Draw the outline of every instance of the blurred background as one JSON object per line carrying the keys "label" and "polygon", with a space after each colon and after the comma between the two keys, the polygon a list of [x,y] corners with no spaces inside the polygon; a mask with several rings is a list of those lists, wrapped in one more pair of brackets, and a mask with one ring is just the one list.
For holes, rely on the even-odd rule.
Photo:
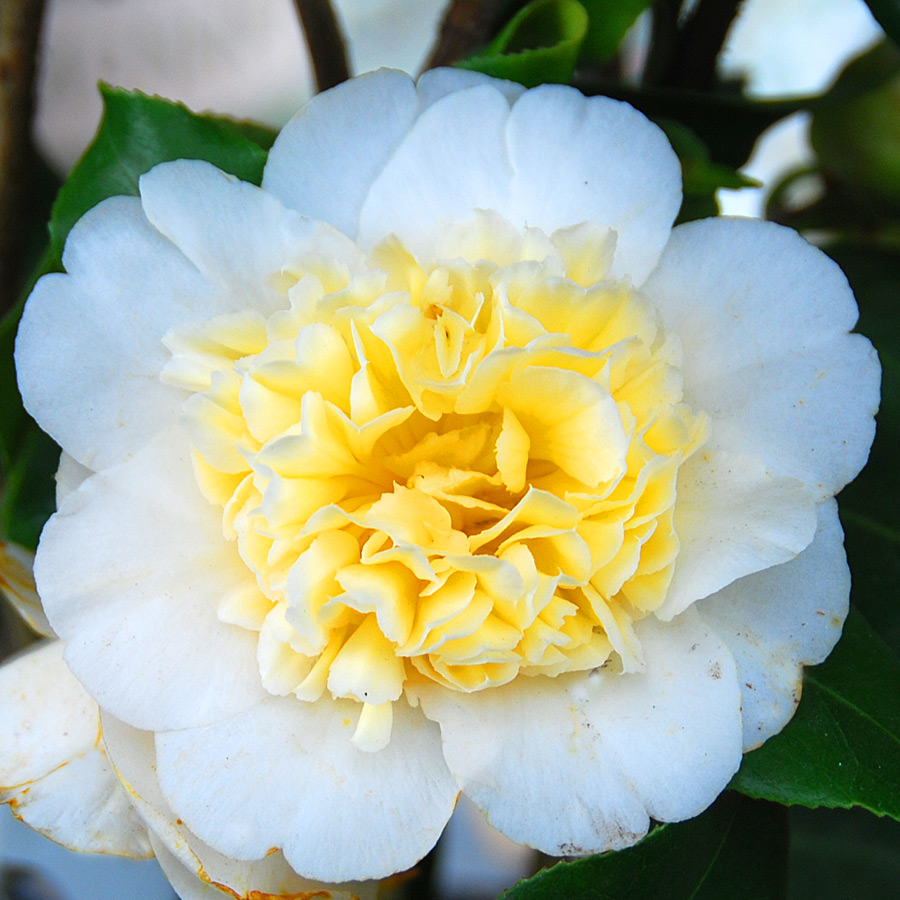
{"label": "blurred background", "polygon": [[[37,87],[37,111],[33,135],[42,154],[58,174],[65,175],[91,140],[101,116],[98,80],[182,101],[194,111],[210,110],[279,127],[313,94],[315,84],[293,0],[49,0],[45,15]],[[862,0],[746,0],[729,34],[719,68],[723,77],[745,78],[748,96],[765,98],[812,94],[825,89],[848,60],[876,42],[882,33]],[[334,0],[354,75],[384,65],[414,73],[420,71],[434,42],[448,0]],[[771,178],[772,169],[810,154],[804,142],[808,119],[799,115],[767,135],[748,169],[752,175]],[[745,191],[725,199],[728,212],[757,215],[760,195]]]}
{"label": "blurred background", "polygon": [[[312,95],[316,84],[293,0],[48,0],[42,29],[33,138],[40,153],[56,175],[64,178],[90,141],[102,114],[97,81],[178,99],[195,111],[212,111],[280,126]],[[878,42],[881,32],[862,0],[746,0],[730,32],[719,64],[722,78],[743,79],[748,96],[766,98],[821,93],[849,59]],[[79,856],[40,838],[3,807],[0,811],[0,900],[169,900],[174,894],[154,863]],[[879,885],[865,885],[870,900],[900,896],[900,864],[895,847],[867,814],[837,811],[837,830],[803,811],[797,813],[791,898],[819,897],[820,886],[835,878],[824,859],[851,885],[863,886],[874,859],[881,872],[894,872],[891,893],[879,893]],[[385,65],[417,73],[429,58],[448,0],[334,0],[354,74]],[[442,896],[454,900],[494,897],[532,865],[532,855],[490,831],[470,805],[461,805],[443,840],[434,875]],[[761,216],[766,194],[784,173],[812,160],[808,115],[799,112],[766,131],[743,170],[761,183],[760,187],[719,193],[723,213]],[[648,29],[646,20],[636,23],[630,45],[638,51]]]}

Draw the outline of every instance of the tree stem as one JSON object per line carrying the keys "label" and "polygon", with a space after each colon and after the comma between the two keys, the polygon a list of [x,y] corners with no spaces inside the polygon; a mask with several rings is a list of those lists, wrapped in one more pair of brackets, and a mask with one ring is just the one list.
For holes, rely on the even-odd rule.
{"label": "tree stem", "polygon": [[732,22],[738,13],[743,0],[699,0],[694,12],[682,28],[672,52],[664,82],[665,86],[704,91],[711,90],[716,84],[716,62]]}
{"label": "tree stem", "polygon": [[450,65],[489,43],[504,22],[525,4],[524,0],[461,0],[453,0],[448,6],[434,47],[425,65],[426,69]]}
{"label": "tree stem", "polygon": [[320,92],[336,86],[350,77],[344,42],[336,16],[329,0],[294,0],[301,21],[312,60],[316,79],[317,87]]}
{"label": "tree stem", "polygon": [[678,18],[682,0],[656,0],[651,7],[651,29],[649,45],[641,81],[646,85],[658,85],[668,73],[678,35]]}
{"label": "tree stem", "polygon": [[0,0],[0,314],[13,305],[23,275],[22,271],[26,230],[25,226],[29,189],[31,185],[30,169],[33,158],[30,131],[34,102],[34,84],[38,43],[45,0]]}

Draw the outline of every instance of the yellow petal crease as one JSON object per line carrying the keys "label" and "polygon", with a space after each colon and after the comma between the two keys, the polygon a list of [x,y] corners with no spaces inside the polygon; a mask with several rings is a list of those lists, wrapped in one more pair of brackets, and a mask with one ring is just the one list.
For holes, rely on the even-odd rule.
{"label": "yellow petal crease", "polygon": [[641,670],[644,661],[632,623],[654,612],[665,596],[679,550],[673,517],[679,467],[706,439],[706,416],[682,403],[679,341],[665,331],[638,291],[606,279],[616,234],[588,223],[546,235],[533,228],[520,233],[493,213],[479,213],[470,228],[447,231],[433,260],[420,260],[394,237],[377,245],[361,275],[322,258],[270,278],[284,295],[286,307],[264,320],[256,314],[230,315],[175,330],[164,340],[172,355],[162,378],[191,393],[184,405],[199,489],[222,510],[223,535],[236,543],[259,588],[222,598],[220,619],[259,633],[258,658],[263,683],[271,693],[313,701],[325,691],[361,704],[354,743],[375,751],[390,741],[391,705],[422,678],[465,693],[508,682],[519,675],[551,675],[613,665],[624,671]]}

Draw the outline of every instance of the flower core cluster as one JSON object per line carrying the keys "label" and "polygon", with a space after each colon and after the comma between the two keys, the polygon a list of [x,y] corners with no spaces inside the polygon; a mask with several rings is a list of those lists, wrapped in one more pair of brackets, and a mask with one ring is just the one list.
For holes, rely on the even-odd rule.
{"label": "flower core cluster", "polygon": [[660,130],[629,105],[560,86],[522,87],[460,70],[432,70],[415,82],[401,72],[374,72],[319,95],[286,126],[270,150],[260,186],[243,183],[200,159],[164,162],[139,178],[139,196],[107,198],[71,228],[59,272],[40,279],[22,312],[15,358],[25,408],[62,448],[57,511],[45,526],[33,568],[51,641],[0,671],[0,797],[30,824],[72,847],[157,857],[185,900],[211,896],[374,896],[374,880],[411,868],[436,844],[462,793],[508,838],[555,856],[587,855],[635,844],[654,822],[678,822],[703,811],[730,782],[745,753],[785,727],[799,700],[803,668],[830,653],[848,609],[849,579],[835,494],[862,468],[873,437],[880,371],[873,347],[853,330],[859,313],[846,279],[832,261],[789,229],[756,220],[717,219],[672,226],[681,204],[679,161]]}
{"label": "flower core cluster", "polygon": [[466,228],[449,230],[435,256],[444,261],[423,265],[394,237],[383,242],[365,259],[314,258],[299,268],[272,274],[289,307],[264,318],[252,310],[175,330],[164,339],[173,354],[162,378],[194,393],[186,404],[198,483],[207,498],[223,507],[223,530],[256,576],[257,589],[226,596],[219,607],[220,619],[259,632],[258,657],[263,683],[270,692],[314,702],[325,692],[364,703],[354,740],[366,749],[379,749],[390,739],[392,707],[408,683],[424,677],[454,690],[473,691],[508,682],[517,676],[587,670],[612,662],[625,672],[640,670],[644,661],[631,623],[655,610],[666,596],[679,546],[672,520],[678,467],[704,441],[707,421],[682,402],[679,341],[665,331],[637,291],[607,278],[616,236],[609,229],[583,224],[546,234],[533,228],[521,235],[498,216],[481,212]]}

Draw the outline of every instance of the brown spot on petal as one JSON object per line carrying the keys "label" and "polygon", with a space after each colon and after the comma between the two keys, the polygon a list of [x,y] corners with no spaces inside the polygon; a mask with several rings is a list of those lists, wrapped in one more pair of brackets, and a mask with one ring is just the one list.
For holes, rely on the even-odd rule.
{"label": "brown spot on petal", "polygon": [[559,846],[560,855],[564,857],[581,857],[587,855],[585,849],[574,843],[566,843]]}
{"label": "brown spot on petal", "polygon": [[721,664],[717,661],[715,661],[709,670],[709,674],[712,679],[716,680],[721,679],[722,673]]}
{"label": "brown spot on petal", "polygon": [[[208,884],[238,900],[314,900],[314,898],[321,898],[321,900],[330,900],[333,896],[331,892],[326,890],[309,891],[288,893],[274,893],[252,890],[243,894],[239,894],[232,888],[222,883],[212,880],[201,864],[198,868],[197,874],[200,879]],[[358,900],[355,895],[350,895],[354,900]],[[273,848],[276,852],[279,848]],[[269,855],[274,851],[269,851]]]}
{"label": "brown spot on petal", "polygon": [[329,900],[333,895],[328,891],[319,891],[284,894],[275,894],[252,891],[246,895],[247,900],[312,900],[312,898],[323,898],[323,900]]}

